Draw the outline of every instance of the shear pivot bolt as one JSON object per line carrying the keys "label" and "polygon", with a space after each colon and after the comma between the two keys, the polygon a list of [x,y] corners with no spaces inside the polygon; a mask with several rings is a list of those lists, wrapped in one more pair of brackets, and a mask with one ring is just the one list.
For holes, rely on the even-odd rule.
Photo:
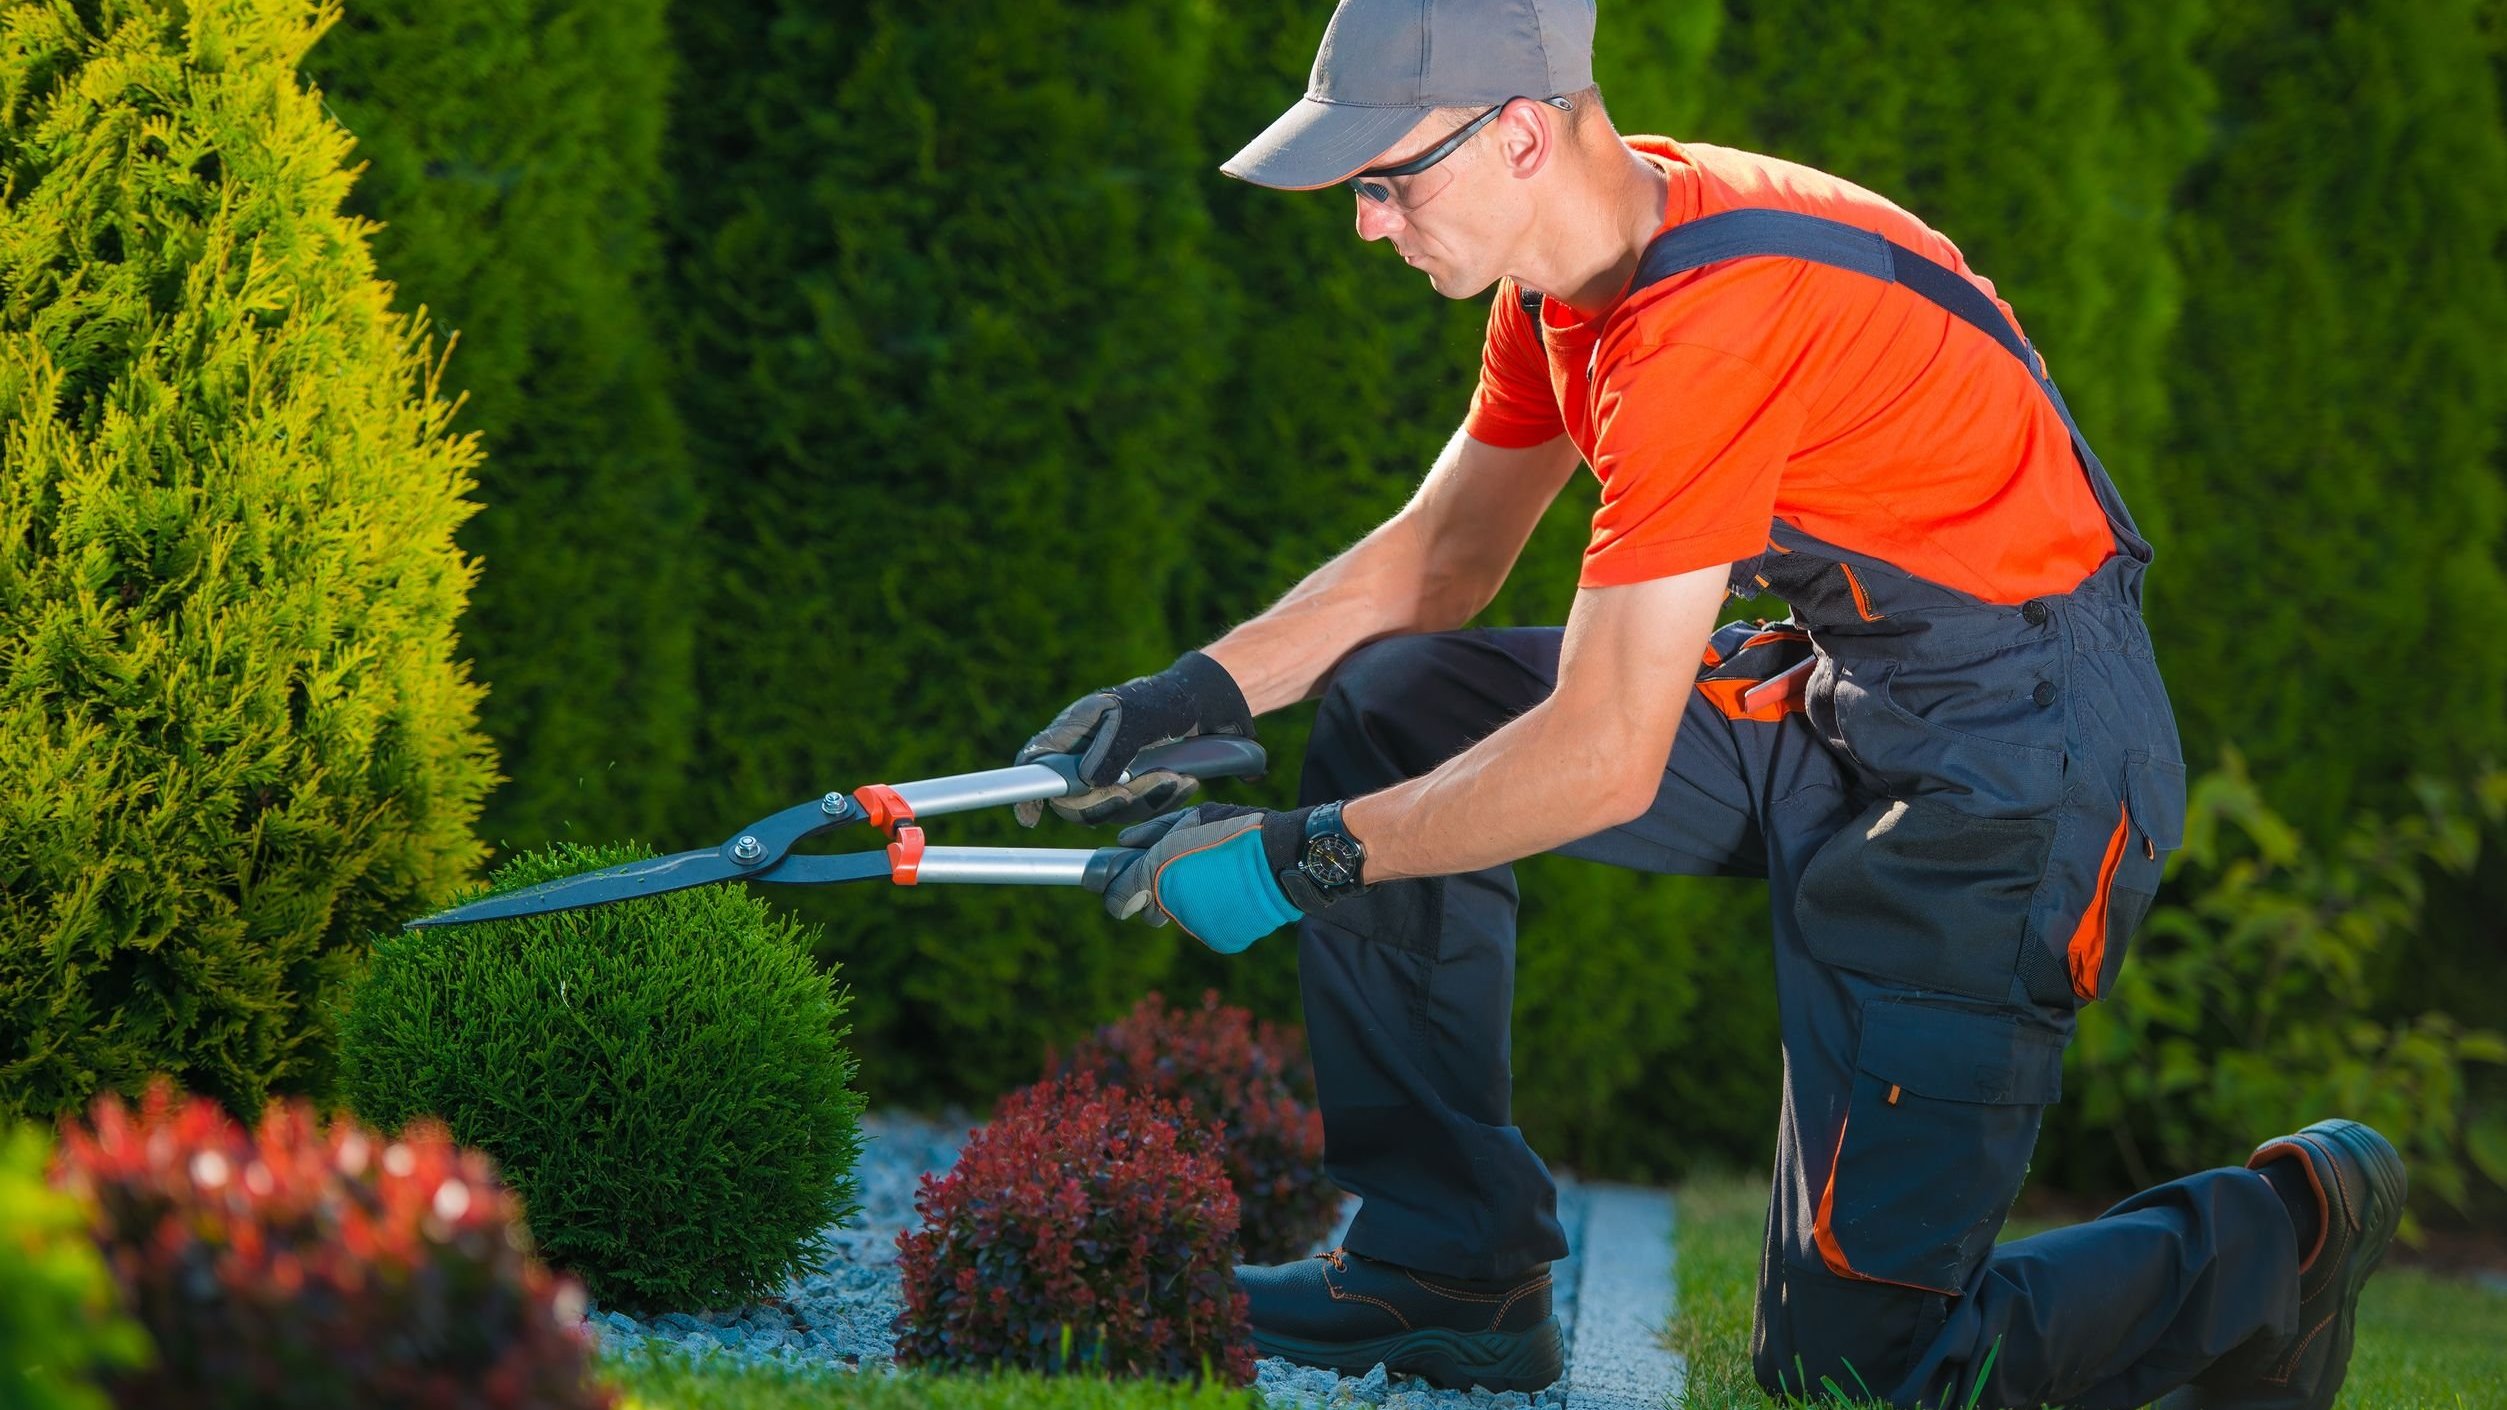
{"label": "shear pivot bolt", "polygon": [[838,791],[831,791],[824,796],[820,805],[823,812],[831,816],[842,816],[849,810],[849,804],[844,794]]}
{"label": "shear pivot bolt", "polygon": [[745,862],[757,861],[763,854],[763,846],[754,835],[743,835],[735,843],[730,851],[735,860]]}

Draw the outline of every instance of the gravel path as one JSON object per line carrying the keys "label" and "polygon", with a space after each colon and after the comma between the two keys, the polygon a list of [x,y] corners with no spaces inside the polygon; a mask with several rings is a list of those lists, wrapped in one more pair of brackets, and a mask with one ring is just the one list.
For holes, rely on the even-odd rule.
{"label": "gravel path", "polygon": [[[647,1321],[593,1305],[586,1319],[607,1354],[626,1354],[650,1337],[696,1354],[803,1364],[833,1373],[893,1373],[892,1321],[902,1309],[895,1238],[916,1221],[912,1203],[919,1174],[951,1167],[973,1122],[952,1110],[939,1119],[870,1112],[862,1118],[863,1152],[858,1169],[863,1210],[852,1222],[822,1231],[826,1271],[788,1283],[777,1297],[728,1311],[661,1314]],[[1496,1407],[1564,1407],[1564,1381],[1538,1393],[1439,1390],[1412,1375],[1389,1376],[1380,1364],[1364,1377],[1349,1377],[1271,1357],[1257,1361],[1258,1385],[1266,1404],[1275,1408],[1373,1405],[1392,1410],[1492,1410]],[[1554,1265],[1554,1307],[1572,1346],[1577,1260],[1572,1256]],[[1572,1247],[1579,1247],[1584,1201],[1582,1190],[1562,1174],[1558,1210]],[[1355,1197],[1343,1209],[1341,1226],[1316,1249],[1332,1246],[1356,1209]]]}

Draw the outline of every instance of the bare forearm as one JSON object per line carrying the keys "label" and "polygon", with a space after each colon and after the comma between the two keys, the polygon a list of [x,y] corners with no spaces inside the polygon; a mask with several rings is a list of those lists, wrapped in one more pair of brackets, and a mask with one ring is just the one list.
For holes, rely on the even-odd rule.
{"label": "bare forearm", "polygon": [[1344,824],[1366,847],[1365,877],[1369,882],[1464,872],[1547,851],[1631,819],[1650,802],[1651,790],[1639,797],[1630,780],[1658,778],[1662,763],[1633,757],[1639,746],[1618,735],[1592,731],[1545,700],[1428,774],[1352,801],[1344,807]]}
{"label": "bare forearm", "polygon": [[1255,716],[1316,696],[1333,665],[1355,648],[1379,638],[1458,625],[1443,621],[1433,598],[1425,538],[1410,518],[1398,515],[1313,572],[1265,612],[1236,627],[1204,650],[1230,672]]}
{"label": "bare forearm", "polygon": [[1428,773],[1345,803],[1342,821],[1367,850],[1363,876],[1368,882],[1469,871],[1545,851],[1635,818],[1653,805],[1699,667],[1700,652],[1722,598],[1725,569],[1720,566],[1627,586],[1579,591],[1564,635],[1557,685],[1547,697]]}
{"label": "bare forearm", "polygon": [[1540,446],[1508,449],[1487,445],[1457,430],[1404,510],[1308,577],[1270,609],[1204,649],[1232,675],[1256,715],[1317,696],[1332,667],[1357,647],[1382,637],[1459,628],[1489,603],[1505,579],[1539,517],[1580,461],[1564,434]]}

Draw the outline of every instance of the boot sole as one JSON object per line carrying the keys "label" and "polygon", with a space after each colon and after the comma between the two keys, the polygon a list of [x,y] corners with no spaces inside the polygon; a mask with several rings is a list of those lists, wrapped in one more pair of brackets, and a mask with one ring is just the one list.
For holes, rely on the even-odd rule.
{"label": "boot sole", "polygon": [[1554,1315],[1526,1331],[1473,1333],[1431,1327],[1357,1342],[1316,1342],[1253,1330],[1252,1339],[1258,1353],[1360,1376],[1382,1362],[1388,1371],[1420,1375],[1440,1389],[1465,1389],[1475,1384],[1493,1391],[1538,1391],[1555,1383],[1564,1372],[1564,1339]]}

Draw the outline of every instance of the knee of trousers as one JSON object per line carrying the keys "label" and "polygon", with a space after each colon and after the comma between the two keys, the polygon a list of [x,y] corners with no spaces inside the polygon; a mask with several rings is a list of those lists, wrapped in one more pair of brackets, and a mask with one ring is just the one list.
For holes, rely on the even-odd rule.
{"label": "knee of trousers", "polygon": [[1946,1322],[1949,1300],[1933,1292],[1839,1279],[1811,1269],[1787,1269],[1760,1289],[1759,1332],[1753,1347],[1753,1374],[1770,1396],[1825,1401],[1825,1385],[1834,1383],[1853,1403],[1887,1400],[1900,1389]]}
{"label": "knee of trousers", "polygon": [[1341,790],[1378,787],[1429,772],[1472,738],[1465,729],[1452,728],[1465,652],[1457,633],[1392,636],[1358,647],[1335,666],[1320,700],[1307,751],[1308,772],[1323,770]]}

